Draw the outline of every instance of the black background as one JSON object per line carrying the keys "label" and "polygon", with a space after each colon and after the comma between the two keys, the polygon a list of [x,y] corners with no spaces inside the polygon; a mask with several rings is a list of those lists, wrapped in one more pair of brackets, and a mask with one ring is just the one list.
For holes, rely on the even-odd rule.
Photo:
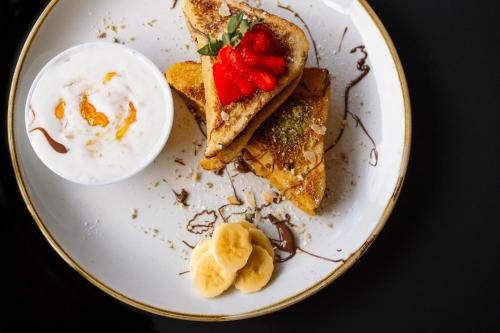
{"label": "black background", "polygon": [[412,100],[413,116],[413,142],[409,171],[398,204],[381,235],[361,260],[333,284],[309,299],[282,311],[259,318],[227,323],[194,323],[158,317],[133,309],[114,300],[89,284],[58,257],[41,234],[27,211],[18,192],[8,152],[6,128],[7,98],[12,72],[22,43],[29,29],[47,1],[35,0],[0,0],[0,40],[2,59],[0,66],[0,95],[3,99],[0,203],[1,207],[0,251],[2,271],[1,302],[5,307],[0,316],[0,331],[17,331],[23,328],[123,328],[142,332],[193,331],[242,332],[294,330],[308,332],[325,331],[328,326],[336,331],[443,332],[500,331],[500,265],[499,226],[500,190],[499,164],[500,142],[498,138],[500,77],[498,53],[500,38],[500,1],[424,0],[369,0],[392,36],[406,71]]}

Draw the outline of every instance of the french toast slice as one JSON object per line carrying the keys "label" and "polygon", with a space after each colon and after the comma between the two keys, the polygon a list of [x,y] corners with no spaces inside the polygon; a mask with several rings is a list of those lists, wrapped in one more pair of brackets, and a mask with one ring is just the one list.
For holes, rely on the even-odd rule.
{"label": "french toast slice", "polygon": [[[242,150],[242,156],[247,163],[258,176],[269,179],[270,183],[295,205],[310,215],[314,215],[325,193],[326,177],[323,155],[324,147],[324,134],[328,111],[330,88],[329,74],[327,70],[316,68],[305,68],[299,84],[287,101],[280,106],[252,135]],[[183,64],[191,68],[197,65],[192,63],[177,63],[175,72],[169,69],[166,76],[171,86],[185,98],[189,95],[190,87],[184,76],[173,78],[178,70],[182,73]],[[225,163],[213,158],[207,160],[214,166],[224,167]],[[203,105],[202,101],[199,99],[186,102],[199,106]],[[199,76],[201,74],[201,65],[197,63]],[[197,112],[205,112],[200,107]]]}
{"label": "french toast slice", "polygon": [[324,139],[329,105],[330,87],[329,73],[326,69],[312,68],[305,70],[299,85],[290,98],[261,126],[257,130],[243,151],[243,158],[251,167],[257,175],[265,178],[296,206],[310,215],[315,215],[325,193],[326,183],[326,175],[324,157]]}
{"label": "french toast slice", "polygon": [[[207,145],[205,153],[206,158],[213,157],[232,143],[244,130],[255,116],[269,104],[266,113],[267,117],[278,107],[279,103],[268,104],[282,92],[286,92],[279,98],[284,101],[293,91],[293,89],[284,89],[301,75],[307,58],[309,44],[303,31],[296,25],[284,19],[261,10],[253,8],[242,2],[231,0],[185,0],[183,4],[183,11],[192,37],[199,50],[208,43],[208,36],[219,36],[223,34],[232,15],[243,13],[247,19],[254,22],[258,20],[270,27],[279,41],[287,51],[286,57],[286,74],[277,78],[276,88],[268,92],[259,90],[253,95],[227,105],[221,105],[217,92],[212,69],[217,57],[201,55],[202,75],[205,92],[205,106],[207,126]],[[230,117],[221,117],[222,112]]]}

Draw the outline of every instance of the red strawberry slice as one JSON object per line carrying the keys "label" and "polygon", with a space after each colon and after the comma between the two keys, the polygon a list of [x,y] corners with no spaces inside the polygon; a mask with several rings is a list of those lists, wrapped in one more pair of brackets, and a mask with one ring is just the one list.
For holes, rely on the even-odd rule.
{"label": "red strawberry slice", "polygon": [[284,58],[280,56],[270,56],[258,54],[258,53],[247,47],[237,47],[240,52],[242,57],[246,63],[248,65],[253,68],[268,71],[275,75],[280,76],[286,74],[286,63]]}
{"label": "red strawberry slice", "polygon": [[233,47],[229,45],[220,50],[219,54],[219,58],[222,63],[225,67],[227,77],[231,81],[238,86],[239,90],[246,96],[250,96],[254,94],[257,88],[255,84],[251,81],[246,73],[250,69],[246,65],[238,51],[236,51]]}
{"label": "red strawberry slice", "polygon": [[246,33],[242,40],[242,44],[246,46],[250,46],[254,50],[259,53],[266,54],[276,54],[278,49],[278,42],[276,37],[273,31],[266,25],[261,24],[256,26],[250,31]]}
{"label": "red strawberry slice", "polygon": [[260,89],[267,92],[271,91],[275,89],[277,84],[276,79],[273,75],[259,70],[252,70],[251,72],[251,76],[253,80],[259,89]]}
{"label": "red strawberry slice", "polygon": [[226,74],[228,70],[225,66],[219,63],[215,63],[213,66],[213,72],[215,84],[217,91],[219,99],[222,105],[227,105],[237,101],[244,97],[243,95],[237,86],[228,78]]}

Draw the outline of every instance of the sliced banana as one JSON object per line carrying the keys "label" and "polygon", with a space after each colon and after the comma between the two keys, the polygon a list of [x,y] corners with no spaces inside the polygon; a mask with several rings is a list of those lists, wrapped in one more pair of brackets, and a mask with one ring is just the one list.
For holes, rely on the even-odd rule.
{"label": "sliced banana", "polygon": [[197,264],[202,255],[210,249],[211,243],[211,239],[205,239],[198,242],[198,243],[193,250],[191,257],[190,266],[190,271],[193,272],[195,267]]}
{"label": "sliced banana", "polygon": [[224,269],[230,271],[236,271],[244,267],[252,251],[252,247],[249,232],[239,224],[235,223],[225,223],[221,225],[214,231],[212,241],[212,250],[216,262]]}
{"label": "sliced banana", "polygon": [[255,228],[253,228],[249,230],[249,231],[251,239],[251,243],[254,245],[258,245],[264,248],[273,259],[274,257],[274,249],[272,244],[268,237],[266,236],[264,232],[259,229]]}
{"label": "sliced banana", "polygon": [[255,245],[246,265],[238,273],[235,282],[235,287],[243,293],[252,293],[260,290],[270,281],[274,268],[273,259],[265,249],[259,245]]}
{"label": "sliced banana", "polygon": [[215,260],[213,255],[210,251],[206,251],[199,259],[193,271],[193,278],[195,287],[202,296],[209,298],[215,297],[221,294],[233,284],[236,274],[237,273],[224,270]]}
{"label": "sliced banana", "polygon": [[253,229],[257,229],[257,226],[254,224],[245,220],[243,220],[237,223],[239,224],[243,227],[248,230]]}

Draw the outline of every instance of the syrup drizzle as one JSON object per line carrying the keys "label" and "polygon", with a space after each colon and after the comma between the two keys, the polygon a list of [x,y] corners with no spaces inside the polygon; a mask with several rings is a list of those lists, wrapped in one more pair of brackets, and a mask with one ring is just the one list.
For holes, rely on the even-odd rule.
{"label": "syrup drizzle", "polygon": [[45,128],[39,127],[37,127],[32,129],[28,132],[40,131],[44,136],[51,147],[57,152],[62,154],[66,154],[69,150],[62,144],[53,139],[50,135]]}
{"label": "syrup drizzle", "polygon": [[[207,234],[211,236],[213,232],[215,223],[217,220],[217,215],[215,211],[211,210],[206,210],[206,209],[202,211],[195,214],[187,223],[186,228],[188,232],[195,234]],[[211,214],[213,219],[197,222],[197,219],[206,214],[208,218]]]}
{"label": "syrup drizzle", "polygon": [[341,53],[340,52],[342,48],[343,42],[348,31],[348,27],[345,27],[345,28],[342,35],[338,46],[337,53]]}
{"label": "syrup drizzle", "polygon": [[304,26],[312,42],[314,50],[316,62],[317,67],[320,67],[320,58],[316,42],[307,23],[305,21],[300,15],[300,14],[293,9],[289,6],[285,6],[281,4],[278,2],[277,6],[282,9],[286,10],[292,13],[294,17],[295,17],[301,21],[301,22]]}
{"label": "syrup drizzle", "polygon": [[368,53],[364,45],[360,45],[351,49],[350,53],[352,54],[360,51],[363,55],[357,62],[357,70],[361,72],[354,80],[350,81],[346,88],[344,96],[344,113],[342,122],[343,124],[335,140],[325,151],[325,154],[336,146],[342,138],[345,131],[345,125],[347,121],[347,117],[350,116],[356,123],[356,127],[360,127],[365,134],[372,143],[372,147],[370,151],[370,165],[375,167],[378,163],[378,152],[376,144],[373,138],[370,134],[359,116],[350,111],[349,106],[350,91],[365,78],[371,70],[370,66],[365,63],[368,57]]}
{"label": "syrup drizzle", "polygon": [[203,137],[206,139],[207,137],[206,131],[203,129],[206,128],[206,122],[204,118],[197,114],[196,110],[192,107],[188,107],[189,112],[192,114]]}
{"label": "syrup drizzle", "polygon": [[318,255],[314,253],[305,250],[296,245],[294,233],[289,226],[294,226],[290,221],[290,215],[288,214],[285,215],[285,219],[281,220],[272,214],[268,214],[268,215],[262,218],[269,220],[276,228],[278,232],[279,238],[278,240],[271,240],[274,247],[283,252],[289,253],[287,254],[289,255],[283,258],[278,253],[275,260],[277,263],[281,263],[291,259],[297,254],[297,250],[316,258],[330,262],[334,263],[345,262],[345,259],[333,259]]}

